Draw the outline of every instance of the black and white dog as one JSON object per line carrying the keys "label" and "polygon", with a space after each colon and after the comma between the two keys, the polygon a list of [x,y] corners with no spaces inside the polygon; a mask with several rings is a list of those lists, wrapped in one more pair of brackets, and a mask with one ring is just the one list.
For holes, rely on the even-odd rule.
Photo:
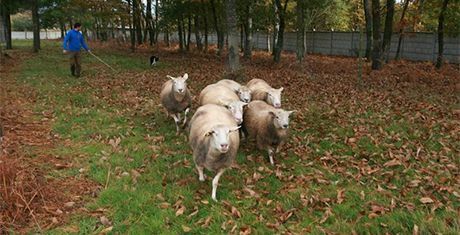
{"label": "black and white dog", "polygon": [[150,65],[153,66],[159,61],[159,58],[156,56],[152,55],[150,58]]}

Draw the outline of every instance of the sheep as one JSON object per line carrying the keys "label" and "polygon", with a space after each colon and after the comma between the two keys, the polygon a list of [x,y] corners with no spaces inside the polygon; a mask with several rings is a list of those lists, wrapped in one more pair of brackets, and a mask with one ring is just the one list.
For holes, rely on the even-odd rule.
{"label": "sheep", "polygon": [[193,157],[199,177],[199,181],[204,181],[205,177],[203,173],[204,168],[217,173],[212,181],[212,199],[216,201],[216,192],[219,179],[226,169],[230,167],[235,160],[240,141],[238,131],[239,127],[231,114],[228,110],[221,106],[213,104],[208,104],[199,107],[193,116],[189,124],[189,143],[193,152]]}
{"label": "sheep", "polygon": [[232,90],[239,96],[240,100],[246,103],[249,103],[251,100],[251,90],[246,86],[242,85],[235,81],[228,79],[223,79],[214,84],[217,84],[225,86],[231,89]]}
{"label": "sheep", "polygon": [[244,113],[244,119],[242,131],[248,136],[255,139],[258,149],[263,150],[268,150],[269,159],[271,164],[274,165],[274,157],[275,153],[278,153],[280,146],[284,144],[289,132],[289,117],[294,111],[286,111],[282,109],[277,109],[270,105],[262,101],[253,101],[248,104]]}
{"label": "sheep", "polygon": [[181,77],[173,77],[169,75],[166,76],[171,79],[163,84],[162,89],[160,95],[161,102],[163,106],[167,110],[168,116],[170,116],[174,119],[176,126],[176,135],[179,134],[179,124],[181,121],[180,113],[184,111],[184,117],[183,126],[185,126],[187,119],[187,114],[191,107],[192,99],[190,91],[188,90],[186,81],[188,78],[188,74],[186,73]]}
{"label": "sheep", "polygon": [[217,84],[212,84],[205,87],[201,92],[199,98],[199,104],[201,105],[210,104],[214,104],[223,106],[227,108],[232,114],[235,119],[239,125],[243,122],[243,108],[247,103],[242,102],[234,92],[225,86]]}
{"label": "sheep", "polygon": [[284,88],[282,87],[278,89],[273,88],[263,80],[261,79],[252,79],[247,83],[247,87],[252,91],[252,100],[262,100],[266,102],[276,108],[280,108],[281,106],[281,92],[282,92]]}

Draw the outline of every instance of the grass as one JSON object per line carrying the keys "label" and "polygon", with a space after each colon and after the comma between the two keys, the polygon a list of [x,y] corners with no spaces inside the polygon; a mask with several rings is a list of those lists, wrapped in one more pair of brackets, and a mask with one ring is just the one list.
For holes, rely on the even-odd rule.
{"label": "grass", "polygon": [[[54,113],[53,131],[65,140],[50,151],[57,155],[69,156],[75,167],[68,170],[50,173],[50,177],[62,177],[66,175],[80,175],[79,168],[86,169],[83,174],[104,187],[96,200],[88,200],[86,207],[90,212],[102,208],[113,225],[112,234],[180,234],[185,233],[202,234],[238,233],[248,228],[258,234],[287,232],[321,234],[327,232],[369,234],[409,234],[416,224],[423,234],[431,233],[456,234],[460,231],[457,212],[448,208],[459,208],[458,198],[451,195],[448,201],[442,199],[449,194],[442,193],[437,196],[445,203],[433,212],[430,205],[423,205],[418,200],[423,192],[424,188],[415,189],[407,192],[403,190],[427,163],[414,161],[418,172],[407,170],[402,166],[381,168],[388,151],[405,147],[417,150],[413,143],[422,136],[431,135],[421,143],[430,152],[441,152],[443,147],[439,139],[455,140],[446,136],[439,125],[430,130],[403,117],[393,116],[388,123],[380,115],[390,111],[372,110],[352,116],[345,125],[313,104],[304,119],[309,128],[294,131],[294,135],[303,137],[296,146],[306,146],[307,151],[300,155],[295,152],[295,148],[288,149],[276,167],[269,166],[264,152],[254,150],[252,145],[242,147],[237,159],[240,169],[231,169],[224,174],[218,192],[219,202],[215,203],[210,198],[211,185],[209,179],[204,183],[198,181],[191,156],[191,152],[183,136],[176,137],[174,126],[156,105],[149,111],[141,111],[121,102],[123,95],[115,90],[104,96],[103,84],[113,84],[124,81],[121,89],[133,88],[135,78],[126,78],[130,74],[142,73],[149,69],[142,56],[118,52],[98,51],[98,55],[126,75],[112,74],[95,59],[86,54],[83,60],[84,80],[70,77],[66,59],[61,53],[57,42],[43,41],[42,50],[39,54],[23,62],[18,81],[34,88],[37,92],[38,100],[35,109],[39,111],[49,110]],[[92,234],[102,232],[106,226],[101,225],[98,217],[85,214],[74,214],[69,222],[47,232],[51,234],[61,234],[69,231],[81,234]],[[354,127],[365,124],[373,135],[364,135],[353,144],[347,144],[344,140],[357,134]],[[172,61],[156,68],[158,73],[174,71],[174,64],[179,62]],[[382,142],[377,142],[372,139],[378,135],[378,127],[382,127],[385,135]],[[379,174],[368,173],[356,178],[361,169],[369,171],[380,166]],[[31,41],[15,41],[15,45],[24,51]],[[375,218],[368,216],[373,206],[381,206]],[[337,203],[337,190],[344,190],[344,202]],[[252,197],[244,190],[248,187],[257,192],[258,197]],[[233,214],[227,203],[242,213],[240,217]],[[183,215],[175,216],[180,205],[186,208]],[[293,214],[283,222],[279,220],[291,210]],[[118,138],[121,142],[115,146],[109,145]],[[331,214],[326,216],[326,208],[330,208]],[[277,224],[276,231],[269,224]],[[144,91],[150,96],[158,95]],[[445,177],[454,177],[446,173]],[[147,106],[147,101],[140,106]]]}

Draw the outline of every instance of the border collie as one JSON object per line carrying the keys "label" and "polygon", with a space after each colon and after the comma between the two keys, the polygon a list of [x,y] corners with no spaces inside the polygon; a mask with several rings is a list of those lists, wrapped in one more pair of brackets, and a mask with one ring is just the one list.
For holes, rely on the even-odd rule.
{"label": "border collie", "polygon": [[156,56],[152,55],[150,58],[150,65],[153,66],[159,61],[159,58]]}

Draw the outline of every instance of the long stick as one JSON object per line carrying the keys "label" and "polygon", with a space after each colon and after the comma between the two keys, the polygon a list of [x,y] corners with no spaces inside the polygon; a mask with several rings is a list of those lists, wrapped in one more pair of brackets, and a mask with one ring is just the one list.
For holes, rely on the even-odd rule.
{"label": "long stick", "polygon": [[88,51],[89,53],[105,65],[110,68],[115,72],[117,71],[112,67],[97,56],[96,55],[91,52],[93,51]]}

